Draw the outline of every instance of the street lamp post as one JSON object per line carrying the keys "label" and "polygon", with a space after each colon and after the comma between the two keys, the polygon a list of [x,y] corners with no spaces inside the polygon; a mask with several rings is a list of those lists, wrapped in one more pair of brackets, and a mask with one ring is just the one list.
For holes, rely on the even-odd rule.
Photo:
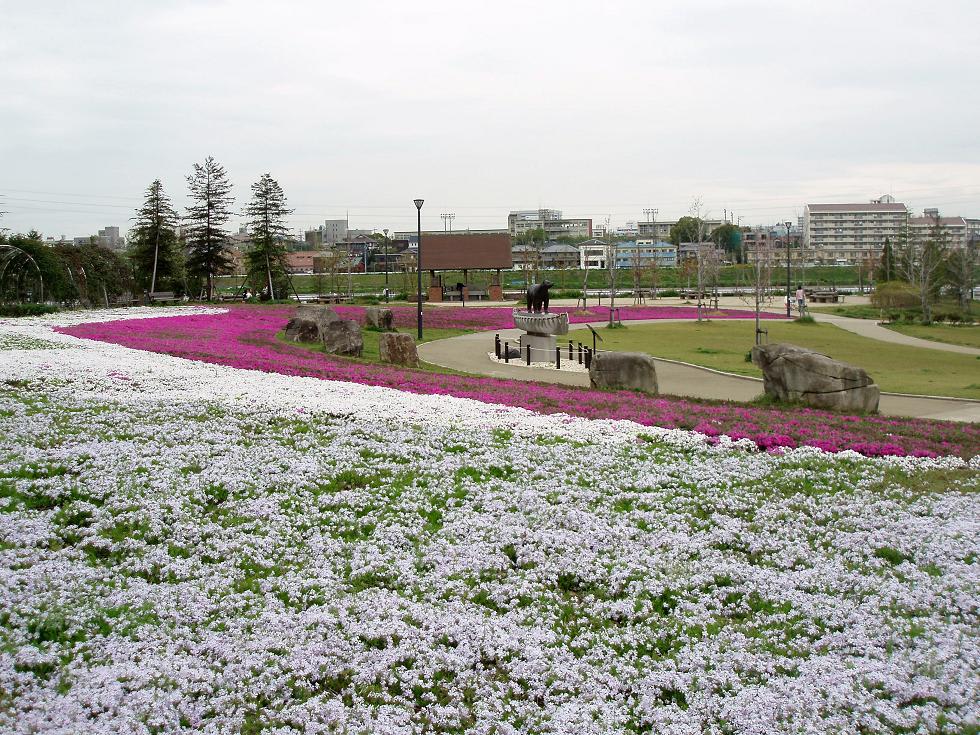
{"label": "street lamp post", "polygon": [[786,222],[786,271],[787,280],[786,313],[787,318],[792,316],[791,309],[791,298],[792,294],[791,285],[790,247],[790,241],[789,232],[790,222]]}
{"label": "street lamp post", "polygon": [[388,259],[389,255],[388,246],[388,235],[389,229],[384,227],[383,231],[385,239],[384,244],[385,274],[385,298],[386,304],[389,300],[389,263]]}
{"label": "street lamp post", "polygon": [[421,221],[421,209],[425,200],[418,198],[413,201],[417,209],[418,222],[417,227],[417,307],[418,311],[417,324],[417,332],[418,340],[422,341],[423,335],[423,308],[422,285],[422,244]]}

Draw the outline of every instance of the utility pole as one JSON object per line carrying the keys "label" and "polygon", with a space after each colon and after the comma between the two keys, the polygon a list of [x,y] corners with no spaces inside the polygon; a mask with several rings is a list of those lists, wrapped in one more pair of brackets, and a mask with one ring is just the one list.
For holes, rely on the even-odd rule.
{"label": "utility pole", "polygon": [[384,227],[383,231],[385,239],[384,241],[385,277],[385,301],[388,302],[389,298],[389,266],[388,253],[389,255],[388,245],[389,241],[388,236],[389,229]]}
{"label": "utility pole", "polygon": [[452,232],[452,222],[456,217],[455,213],[441,213],[440,216],[444,223],[444,231]]}
{"label": "utility pole", "polygon": [[613,323],[613,319],[615,299],[615,257],[611,240],[610,217],[605,217],[606,227],[607,255],[607,267],[609,268],[610,282],[610,296],[609,319],[608,326],[612,329]]}
{"label": "utility pole", "polygon": [[791,298],[792,294],[791,285],[790,247],[789,230],[790,222],[786,222],[787,229],[786,242],[786,277],[787,275],[786,315],[788,318],[792,316],[791,311]]}

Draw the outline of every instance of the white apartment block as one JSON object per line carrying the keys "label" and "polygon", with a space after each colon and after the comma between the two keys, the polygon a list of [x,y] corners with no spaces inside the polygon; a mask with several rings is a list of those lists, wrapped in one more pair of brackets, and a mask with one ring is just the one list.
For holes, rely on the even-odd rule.
{"label": "white apartment block", "polygon": [[668,267],[673,267],[677,265],[677,249],[672,243],[650,239],[639,239],[635,241],[616,243],[615,268],[646,268],[653,265]]}
{"label": "white apartment block", "polygon": [[886,239],[894,246],[903,241],[907,230],[916,240],[924,241],[932,237],[937,225],[942,229],[948,248],[963,249],[971,239],[980,239],[980,220],[964,218],[959,216],[941,217],[937,209],[925,209],[922,216],[915,217],[906,205],[895,201],[891,196],[886,195],[867,203],[857,204],[807,204],[804,209],[803,224],[803,255],[805,259],[825,264],[852,264],[879,257]]}
{"label": "white apartment block", "polygon": [[905,225],[909,213],[905,204],[895,202],[893,198],[887,195],[867,203],[809,204],[804,206],[803,225],[803,258],[825,264],[839,264],[856,263],[879,255],[886,239],[896,244]]}
{"label": "white apartment block", "polygon": [[322,230],[322,242],[325,244],[335,244],[346,240],[348,236],[348,223],[347,219],[335,219],[331,220],[325,220]]}
{"label": "white apartment block", "polygon": [[530,230],[539,229],[545,230],[547,240],[553,240],[562,237],[593,237],[592,219],[586,218],[564,218],[561,210],[547,209],[513,211],[508,214],[508,230],[513,238]]}

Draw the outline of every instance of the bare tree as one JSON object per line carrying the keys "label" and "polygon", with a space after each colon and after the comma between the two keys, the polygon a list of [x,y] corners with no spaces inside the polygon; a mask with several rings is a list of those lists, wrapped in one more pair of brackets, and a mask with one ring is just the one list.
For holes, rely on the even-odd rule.
{"label": "bare tree", "polygon": [[770,240],[762,240],[756,245],[753,262],[750,263],[750,268],[747,272],[749,290],[741,293],[740,298],[753,306],[755,317],[755,345],[761,344],[761,333],[760,315],[763,304],[768,304],[771,300],[771,292],[772,278],[778,257]]}
{"label": "bare tree", "polygon": [[706,235],[706,227],[702,216],[703,202],[701,197],[696,197],[692,202],[689,213],[693,221],[691,235],[695,248],[697,284],[697,322],[703,321],[703,301],[705,282],[709,274],[710,265],[708,261],[709,253],[705,243]]}
{"label": "bare tree", "polygon": [[944,272],[949,239],[949,234],[937,214],[925,240],[912,229],[907,217],[900,245],[901,254],[899,267],[906,280],[917,288],[920,300],[924,323],[929,324],[932,320],[931,306]]}
{"label": "bare tree", "polygon": [[972,294],[976,281],[976,271],[978,263],[978,245],[976,240],[972,238],[965,243],[963,248],[951,253],[947,260],[947,278],[952,288],[956,291],[961,310],[965,313],[969,313]]}

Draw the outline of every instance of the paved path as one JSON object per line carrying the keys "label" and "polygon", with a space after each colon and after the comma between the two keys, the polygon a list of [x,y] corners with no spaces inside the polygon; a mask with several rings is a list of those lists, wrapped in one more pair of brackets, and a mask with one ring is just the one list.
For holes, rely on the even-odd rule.
{"label": "paved path", "polygon": [[[491,360],[488,353],[493,350],[493,332],[479,332],[421,344],[418,349],[420,358],[426,362],[464,372],[503,378],[581,386],[589,386],[588,374],[497,363]],[[739,401],[751,401],[762,393],[762,379],[734,375],[688,364],[656,358],[659,388],[663,394],[701,398]],[[928,418],[968,422],[980,422],[980,401],[961,399],[910,396],[896,394],[882,394],[878,410],[883,415]],[[498,331],[502,341],[516,342],[523,330],[513,329]],[[889,338],[881,340],[901,342],[890,337],[906,337],[878,326]],[[629,323],[658,323],[668,321],[690,321],[686,320],[633,320]],[[939,344],[924,340],[913,340],[932,348]],[[571,324],[569,330],[584,329],[586,324]],[[596,327],[605,326],[603,322],[592,324]],[[864,320],[847,319],[850,323]],[[878,337],[866,334],[873,339]]]}
{"label": "paved path", "polygon": [[873,320],[845,317],[826,313],[810,312],[816,321],[832,324],[855,334],[872,339],[915,347],[980,356],[980,349],[967,346],[952,344],[912,337],[884,327]]}

